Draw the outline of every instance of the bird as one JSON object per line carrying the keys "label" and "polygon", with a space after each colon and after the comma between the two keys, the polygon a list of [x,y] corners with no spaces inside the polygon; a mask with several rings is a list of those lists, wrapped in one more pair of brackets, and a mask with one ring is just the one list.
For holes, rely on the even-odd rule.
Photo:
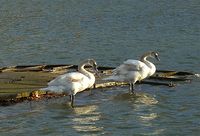
{"label": "bird", "polygon": [[151,76],[155,73],[156,69],[155,65],[151,62],[146,59],[149,57],[154,58],[160,61],[159,57],[158,56],[158,52],[154,51],[148,51],[141,56],[140,60],[137,60],[129,59],[123,62],[123,64],[122,64],[117,67],[112,71],[112,75],[108,77],[103,79],[104,80],[120,81],[125,82],[129,82],[129,91],[134,94],[134,84],[138,81],[140,81]]}
{"label": "bird", "polygon": [[86,60],[85,60],[78,65],[78,71],[76,72],[72,72],[61,75],[57,77],[48,83],[48,87],[41,89],[42,90],[47,90],[51,92],[58,93],[65,93],[69,94],[70,97],[71,107],[74,107],[74,103],[75,95],[80,92],[84,91],[84,90],[93,86],[95,82],[95,78],[94,74],[90,72],[85,69],[85,66],[92,66],[93,70],[97,75],[98,73],[97,64],[95,60],[93,59],[88,59]]}

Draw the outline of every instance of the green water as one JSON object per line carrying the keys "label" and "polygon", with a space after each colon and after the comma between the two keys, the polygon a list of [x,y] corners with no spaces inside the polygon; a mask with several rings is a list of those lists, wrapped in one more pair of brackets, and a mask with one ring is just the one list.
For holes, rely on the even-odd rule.
{"label": "green water", "polygon": [[[154,62],[158,69],[176,70],[183,71],[191,71],[195,73],[199,73],[200,61],[199,53],[200,49],[200,0],[169,0],[165,1],[155,0],[84,0],[35,0],[31,1],[27,0],[0,0],[0,66],[39,64],[77,64],[82,60],[86,58],[95,58],[100,66],[116,66],[120,64],[125,60],[129,58],[138,59],[145,51],[154,50],[159,51],[161,62]],[[126,87],[115,87],[107,89],[100,89],[94,90],[92,94],[88,92],[77,95],[76,100],[77,107],[72,109],[66,104],[67,98],[56,99],[39,101],[30,103],[26,102],[7,107],[0,107],[0,135],[74,135],[163,135],[199,135],[200,131],[200,109],[199,105],[200,101],[200,86],[198,78],[194,78],[191,83],[181,82],[178,86],[171,88],[162,86],[136,85],[137,97],[130,96]]]}

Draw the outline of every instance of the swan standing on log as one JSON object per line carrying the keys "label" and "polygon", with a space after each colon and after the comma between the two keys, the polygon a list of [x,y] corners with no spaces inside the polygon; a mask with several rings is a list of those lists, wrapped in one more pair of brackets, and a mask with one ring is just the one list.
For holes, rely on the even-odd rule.
{"label": "swan standing on log", "polygon": [[88,88],[92,87],[94,85],[95,81],[95,76],[84,68],[87,65],[92,66],[93,69],[96,74],[98,74],[97,65],[96,61],[92,59],[90,59],[83,61],[78,67],[78,72],[73,72],[64,74],[57,77],[48,83],[48,87],[41,90],[47,90],[51,92],[58,93],[68,93],[70,96],[71,105],[73,108],[74,104],[74,101],[76,93],[83,91]]}
{"label": "swan standing on log", "polygon": [[129,82],[130,84],[130,89],[129,87],[130,92],[134,93],[134,84],[138,81],[140,81],[146,78],[151,76],[155,73],[156,69],[155,65],[146,59],[149,57],[157,59],[159,62],[158,54],[157,52],[151,51],[149,52],[147,52],[141,56],[140,60],[135,60],[129,59],[127,60],[122,64],[113,70],[113,71],[112,75],[106,78],[103,79],[105,80],[109,80],[120,81]]}

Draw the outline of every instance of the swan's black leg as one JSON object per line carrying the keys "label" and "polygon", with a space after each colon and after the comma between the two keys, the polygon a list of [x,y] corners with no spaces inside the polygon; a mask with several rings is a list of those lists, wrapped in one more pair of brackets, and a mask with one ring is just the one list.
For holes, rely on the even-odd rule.
{"label": "swan's black leg", "polygon": [[129,91],[131,94],[135,94],[134,89],[134,83],[131,82],[129,85],[131,85],[129,87]]}
{"label": "swan's black leg", "polygon": [[94,82],[93,88],[95,89],[96,88],[96,84]]}
{"label": "swan's black leg", "polygon": [[90,93],[89,95],[92,95],[92,89],[91,88],[89,89]]}
{"label": "swan's black leg", "polygon": [[91,88],[87,89],[91,92],[90,93],[89,95],[94,95],[92,93],[94,92],[91,90],[96,88],[96,84],[94,82],[93,88]]}
{"label": "swan's black leg", "polygon": [[129,86],[129,91],[131,94],[132,90],[132,83],[130,81]]}
{"label": "swan's black leg", "polygon": [[70,103],[72,99],[72,95],[69,95],[70,101]]}
{"label": "swan's black leg", "polygon": [[30,108],[32,111],[32,101],[30,99],[29,104],[30,104]]}
{"label": "swan's black leg", "polygon": [[71,106],[73,109],[74,105],[74,101],[75,97],[72,93],[70,96]]}
{"label": "swan's black leg", "polygon": [[[89,90],[90,94],[88,95],[92,95],[92,88],[89,88]],[[95,85],[93,85],[93,88],[95,88]]]}

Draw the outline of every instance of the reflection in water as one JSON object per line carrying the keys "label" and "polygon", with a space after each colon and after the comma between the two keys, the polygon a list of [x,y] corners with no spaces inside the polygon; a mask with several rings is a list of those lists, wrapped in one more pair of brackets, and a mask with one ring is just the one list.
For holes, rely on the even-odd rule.
{"label": "reflection in water", "polygon": [[[158,103],[159,103],[157,99],[153,96],[149,94],[145,93],[137,92],[136,95],[130,95],[129,93],[119,94],[113,97],[114,100],[116,101],[120,101],[127,102],[125,103],[131,105],[131,108],[126,110],[130,110],[131,111],[127,114],[131,114],[132,117],[136,119],[135,122],[137,122],[137,126],[141,126],[141,133],[139,134],[146,135],[161,135],[164,133],[165,129],[157,127],[157,128],[155,127],[154,122],[156,120],[157,120],[159,114],[157,113],[155,109]],[[148,132],[144,131],[142,130],[148,130]],[[128,125],[130,126],[134,124],[135,123]]]}
{"label": "reflection in water", "polygon": [[[37,118],[40,117],[45,110],[44,108],[45,106],[40,103],[42,105],[35,105],[33,109],[30,107],[30,103],[23,102],[25,103],[21,103],[14,105],[6,107],[0,107],[0,127],[0,131],[1,135],[16,135],[20,133],[24,133],[27,130],[35,130],[30,127],[33,123],[34,122],[36,122]],[[41,123],[44,120],[40,120]],[[38,122],[37,127],[39,124]]]}
{"label": "reflection in water", "polygon": [[139,94],[136,95],[137,98],[135,102],[136,103],[142,103],[146,105],[153,105],[158,103],[158,101],[153,97],[147,94],[143,93]]}
{"label": "reflection in water", "polygon": [[135,105],[137,103],[138,104],[153,105],[158,103],[158,101],[153,97],[147,94],[143,93],[137,93],[134,95],[130,95],[130,93],[123,93],[125,94],[120,94],[116,96],[113,97],[113,99],[118,101],[120,100],[134,102]]}
{"label": "reflection in water", "polygon": [[[157,103],[158,105],[158,101],[153,96],[143,93],[139,94],[139,92],[136,96],[136,99],[134,104],[135,110],[139,113],[137,118],[141,126],[148,128],[148,129],[151,128],[149,132],[147,133],[150,135],[161,135],[164,131],[166,129],[161,129],[159,128],[155,129],[151,129],[154,128],[154,124],[153,121],[157,119],[158,115],[153,108],[154,108]],[[147,132],[143,133],[146,134],[146,133]]]}
{"label": "reflection in water", "polygon": [[103,128],[96,125],[97,121],[99,121],[101,116],[99,112],[97,112],[98,106],[96,105],[86,105],[88,106],[80,107],[76,107],[73,109],[75,116],[76,117],[72,118],[73,123],[73,127],[76,131],[81,132],[95,132],[103,130],[101,129]]}
{"label": "reflection in water", "polygon": [[92,114],[92,113],[96,111],[98,106],[96,105],[86,105],[84,106],[79,106],[78,108],[78,106],[74,108],[73,109],[74,113],[78,115]]}
{"label": "reflection in water", "polygon": [[140,120],[144,122],[147,122],[152,120],[156,118],[157,118],[157,114],[155,113],[150,113],[148,114],[140,115]]}

